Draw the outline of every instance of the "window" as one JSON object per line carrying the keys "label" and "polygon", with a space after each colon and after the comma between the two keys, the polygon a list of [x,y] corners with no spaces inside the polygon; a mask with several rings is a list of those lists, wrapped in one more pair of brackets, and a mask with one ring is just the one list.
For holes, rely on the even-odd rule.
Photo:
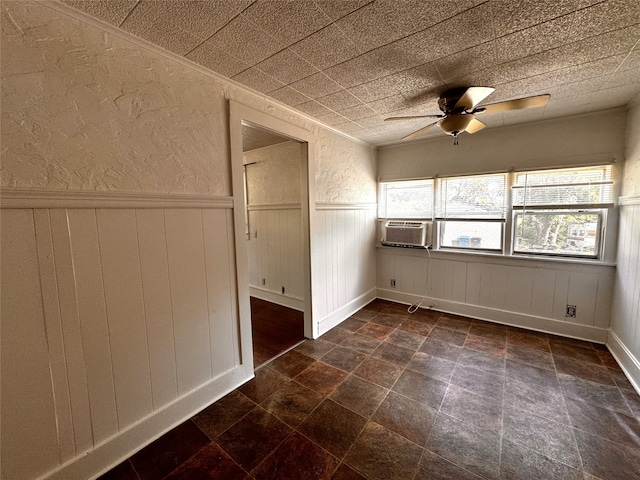
{"label": "window", "polygon": [[[380,182],[379,217],[384,218],[435,220],[437,225],[437,249],[446,249],[585,258],[602,258],[604,243],[603,235],[608,215],[614,205],[613,166],[599,166],[555,169],[441,178],[421,180]],[[509,199],[508,186],[512,191]]]}
{"label": "window", "polygon": [[611,166],[547,170],[516,173],[512,187],[514,218],[514,253],[540,254],[564,256],[598,258],[600,250],[602,224],[607,208],[613,207],[613,186]]}
{"label": "window", "polygon": [[408,218],[433,219],[433,189],[434,181],[431,179],[423,180],[391,182],[381,182],[380,187],[379,218]]}
{"label": "window", "polygon": [[503,247],[504,227],[506,216],[506,196],[507,174],[497,174],[495,175],[480,175],[439,179],[436,197],[436,217],[438,221],[439,243],[440,248],[454,248],[480,250],[502,251]]}

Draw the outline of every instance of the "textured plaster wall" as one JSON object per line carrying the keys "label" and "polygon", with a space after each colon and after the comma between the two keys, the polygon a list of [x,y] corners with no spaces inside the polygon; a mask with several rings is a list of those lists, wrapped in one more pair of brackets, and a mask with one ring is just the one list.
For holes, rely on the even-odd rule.
{"label": "textured plaster wall", "polygon": [[376,174],[375,153],[371,148],[352,142],[347,139],[329,131],[325,130],[319,132],[320,148],[320,157],[316,165],[316,201],[322,203],[376,203]]}
{"label": "textured plaster wall", "polygon": [[627,196],[640,195],[640,95],[638,95],[632,103],[628,113],[627,122],[626,155],[622,191],[622,195]]}
{"label": "textured plaster wall", "polygon": [[301,200],[300,168],[301,164],[301,147],[300,143],[293,141],[251,151],[244,154],[244,163],[254,163],[246,166],[248,205],[273,204],[299,204]]}

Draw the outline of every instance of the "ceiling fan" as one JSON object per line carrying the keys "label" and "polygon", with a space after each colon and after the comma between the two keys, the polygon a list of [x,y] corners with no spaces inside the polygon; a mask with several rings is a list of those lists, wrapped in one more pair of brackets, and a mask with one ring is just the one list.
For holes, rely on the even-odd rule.
{"label": "ceiling fan", "polygon": [[539,107],[545,106],[550,98],[549,94],[527,97],[490,104],[478,105],[496,89],[489,87],[460,87],[445,91],[439,98],[438,105],[443,113],[438,115],[425,115],[390,117],[384,121],[392,121],[425,118],[437,118],[441,119],[422,128],[402,138],[402,140],[408,140],[416,137],[431,128],[437,125],[447,134],[454,137],[454,145],[458,145],[458,136],[464,132],[472,134],[484,128],[485,124],[476,119],[476,115],[495,113],[512,110]]}

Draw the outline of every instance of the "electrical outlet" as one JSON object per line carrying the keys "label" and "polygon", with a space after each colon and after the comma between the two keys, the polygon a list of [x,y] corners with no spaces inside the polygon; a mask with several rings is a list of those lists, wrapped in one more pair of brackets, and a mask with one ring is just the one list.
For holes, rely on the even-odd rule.
{"label": "electrical outlet", "polygon": [[574,305],[566,305],[566,317],[570,317],[575,318],[576,316],[576,306]]}
{"label": "electrical outlet", "polygon": [[390,279],[390,285],[393,289],[394,288],[396,287],[396,280],[394,279]]}

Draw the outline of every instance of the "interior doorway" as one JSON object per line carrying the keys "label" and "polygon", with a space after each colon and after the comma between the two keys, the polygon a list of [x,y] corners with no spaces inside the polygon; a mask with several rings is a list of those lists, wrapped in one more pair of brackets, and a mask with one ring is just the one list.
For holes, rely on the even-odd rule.
{"label": "interior doorway", "polygon": [[272,131],[244,122],[242,128],[243,173],[245,208],[245,233],[246,234],[254,368],[268,362],[304,340],[303,235],[302,208],[303,191],[301,175],[306,144]]}

